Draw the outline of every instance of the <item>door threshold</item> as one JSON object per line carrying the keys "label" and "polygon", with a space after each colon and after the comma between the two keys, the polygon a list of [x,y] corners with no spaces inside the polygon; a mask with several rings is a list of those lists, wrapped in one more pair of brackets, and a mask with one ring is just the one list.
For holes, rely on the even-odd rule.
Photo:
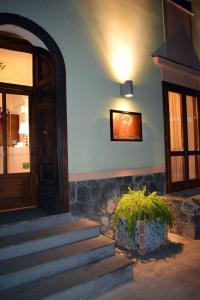
{"label": "door threshold", "polygon": [[182,191],[170,193],[172,195],[184,197],[190,197],[195,196],[200,194],[200,188],[195,188],[191,189],[183,190]]}
{"label": "door threshold", "polygon": [[29,206],[25,207],[15,208],[2,210],[1,209],[0,214],[2,213],[15,212],[22,211],[30,209],[35,209],[38,207],[34,206]]}
{"label": "door threshold", "polygon": [[34,206],[30,206],[32,207],[27,207],[16,209],[9,210],[0,212],[0,225],[5,224],[28,220],[42,217],[50,215],[39,208]]}

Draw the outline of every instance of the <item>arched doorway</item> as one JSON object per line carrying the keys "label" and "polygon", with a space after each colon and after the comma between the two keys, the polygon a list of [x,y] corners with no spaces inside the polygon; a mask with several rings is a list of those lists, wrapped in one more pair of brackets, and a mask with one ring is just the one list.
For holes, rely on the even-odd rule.
{"label": "arched doorway", "polygon": [[[30,107],[32,137],[31,156],[32,167],[31,176],[32,197],[35,192],[37,205],[47,212],[53,213],[66,212],[69,210],[68,197],[68,175],[67,152],[67,132],[66,109],[66,78],[64,61],[61,53],[55,42],[46,31],[32,21],[20,16],[12,14],[2,13],[0,16],[0,25],[14,25],[26,30],[38,37],[43,43],[48,51],[31,45],[34,59],[33,68],[33,76],[34,80],[33,87],[31,94],[32,99]],[[10,47],[16,49],[16,44],[10,40]],[[6,84],[6,88],[11,88],[10,84]],[[12,191],[12,185],[8,188]],[[20,88],[16,86],[16,90]],[[6,91],[3,92],[6,96]],[[4,173],[4,179],[6,178]]]}

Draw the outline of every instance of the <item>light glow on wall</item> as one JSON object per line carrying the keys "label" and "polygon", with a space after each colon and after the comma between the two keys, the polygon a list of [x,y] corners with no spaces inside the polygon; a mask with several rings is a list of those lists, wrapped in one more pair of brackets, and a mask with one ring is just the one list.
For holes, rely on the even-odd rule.
{"label": "light glow on wall", "polygon": [[[145,59],[149,53],[149,47],[152,42],[152,33],[148,24],[148,22],[153,22],[150,20],[152,0],[142,0],[142,5],[136,1],[128,0],[111,0],[107,1],[97,0],[85,0],[83,1],[77,1],[76,6],[86,25],[92,42],[96,41],[96,53],[100,52],[100,56],[110,75],[112,80],[121,83],[128,79],[132,79],[137,84],[140,80],[143,70],[144,72]],[[141,38],[143,42],[141,44]]]}
{"label": "light glow on wall", "polygon": [[110,107],[113,109],[124,111],[128,111],[139,112],[140,110],[138,103],[132,99],[118,98],[113,98],[113,99],[110,104]]}
{"label": "light glow on wall", "polygon": [[125,100],[125,99],[119,99],[115,100],[115,104],[114,102],[113,104],[115,108],[115,109],[125,111],[130,111],[132,107],[133,106],[129,103],[130,102]]}
{"label": "light glow on wall", "polygon": [[133,54],[129,46],[124,44],[122,43],[124,42],[115,41],[110,46],[110,67],[112,68],[112,72],[113,74],[119,82],[123,82],[129,78],[133,78],[133,67],[134,65]]}

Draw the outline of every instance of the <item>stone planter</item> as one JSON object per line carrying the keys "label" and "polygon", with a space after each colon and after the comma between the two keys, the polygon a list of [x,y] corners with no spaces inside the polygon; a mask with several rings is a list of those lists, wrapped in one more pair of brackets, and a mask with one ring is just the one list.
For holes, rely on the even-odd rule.
{"label": "stone planter", "polygon": [[129,250],[133,250],[137,253],[141,255],[144,255],[150,253],[159,248],[162,246],[167,244],[167,236],[168,230],[167,225],[159,221],[138,221],[136,225],[135,239],[131,236],[129,236],[125,228],[125,222],[121,219],[120,226],[118,233],[118,242],[120,246]]}

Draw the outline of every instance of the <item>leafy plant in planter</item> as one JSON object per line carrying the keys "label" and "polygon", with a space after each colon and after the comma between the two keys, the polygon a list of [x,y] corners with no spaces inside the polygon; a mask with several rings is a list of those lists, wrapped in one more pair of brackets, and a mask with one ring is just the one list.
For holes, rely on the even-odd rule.
{"label": "leafy plant in planter", "polygon": [[146,186],[138,190],[133,190],[130,188],[128,188],[128,192],[122,195],[119,200],[116,206],[113,217],[113,222],[115,227],[120,231],[123,224],[127,233],[130,238],[135,242],[136,229],[138,222],[144,221],[143,224],[149,222],[154,222],[154,231],[156,226],[158,227],[162,225],[166,227],[168,226],[172,226],[173,222],[173,217],[172,213],[170,209],[164,200],[155,192],[146,195]]}

